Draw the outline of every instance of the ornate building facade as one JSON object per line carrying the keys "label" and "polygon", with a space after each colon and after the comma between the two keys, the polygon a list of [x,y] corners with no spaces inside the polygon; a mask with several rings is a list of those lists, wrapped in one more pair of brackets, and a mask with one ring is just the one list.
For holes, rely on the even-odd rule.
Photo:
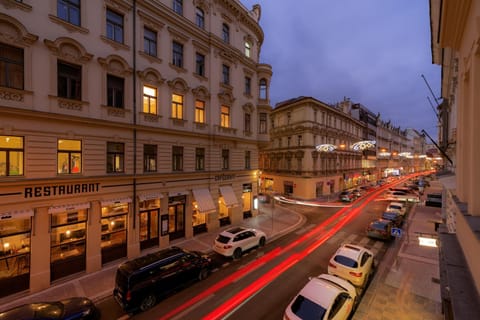
{"label": "ornate building facade", "polygon": [[39,291],[64,278],[97,271],[116,261],[133,257],[170,245],[175,239],[188,238],[255,215],[254,199],[257,192],[258,147],[268,142],[269,92],[272,67],[258,62],[264,35],[259,23],[261,13],[259,5],[247,10],[238,0],[151,1],[146,0],[64,1],[2,0],[0,5],[0,137],[0,272],[1,295],[5,296],[26,290]]}

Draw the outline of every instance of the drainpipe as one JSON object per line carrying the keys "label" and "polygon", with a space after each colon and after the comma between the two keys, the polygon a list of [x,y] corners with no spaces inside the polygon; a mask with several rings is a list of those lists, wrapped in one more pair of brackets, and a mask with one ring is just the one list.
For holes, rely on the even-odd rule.
{"label": "drainpipe", "polygon": [[133,157],[133,197],[132,201],[133,205],[133,229],[137,228],[136,227],[136,221],[137,201],[136,203],[137,195],[137,181],[136,177],[137,173],[137,126],[137,101],[136,97],[137,93],[136,86],[137,85],[136,78],[136,72],[137,74],[136,65],[136,17],[136,0],[134,0],[133,3],[133,43],[132,47],[133,53],[132,59],[133,57],[133,148],[134,152]]}

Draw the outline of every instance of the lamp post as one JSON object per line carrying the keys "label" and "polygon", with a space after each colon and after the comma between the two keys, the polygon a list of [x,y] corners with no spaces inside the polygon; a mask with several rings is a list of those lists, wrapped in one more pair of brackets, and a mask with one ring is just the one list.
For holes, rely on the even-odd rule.
{"label": "lamp post", "polygon": [[[325,154],[324,160],[325,164],[325,183],[329,183],[327,181],[327,153],[330,152],[334,151],[336,148],[336,146],[331,144],[320,144],[322,145],[317,145],[316,148],[317,151]],[[329,199],[330,191],[327,196],[327,201],[329,201]]]}

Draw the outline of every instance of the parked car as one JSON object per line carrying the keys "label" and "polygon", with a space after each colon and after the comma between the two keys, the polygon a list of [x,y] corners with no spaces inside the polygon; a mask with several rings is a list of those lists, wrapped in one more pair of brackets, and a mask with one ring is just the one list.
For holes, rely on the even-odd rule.
{"label": "parked car", "polygon": [[74,297],[67,299],[58,301],[42,302],[35,302],[15,307],[0,313],[0,320],[14,320],[29,319],[33,320],[38,319],[47,320],[64,319],[72,320],[81,319],[100,319],[100,315],[99,311],[91,300],[85,297]]}
{"label": "parked car", "polygon": [[343,202],[351,202],[355,200],[355,198],[354,194],[350,191],[342,191],[339,195],[339,200]]}
{"label": "parked car", "polygon": [[417,195],[413,194],[409,194],[405,192],[401,191],[387,191],[385,195],[385,199],[387,200],[394,201],[400,201],[415,202],[419,202],[419,198]]}
{"label": "parked car", "polygon": [[406,211],[406,207],[405,207],[404,203],[400,202],[390,202],[385,211],[390,212],[397,212],[401,214],[401,215],[405,215]]}
{"label": "parked car", "polygon": [[355,286],[364,288],[367,285],[374,271],[374,254],[369,250],[361,246],[350,244],[344,244],[338,248],[334,255],[330,258],[328,266],[328,274],[335,275],[347,280]]}
{"label": "parked car", "polygon": [[377,219],[373,221],[367,226],[366,232],[368,237],[374,238],[382,240],[388,240],[392,239],[391,232],[393,225],[392,221],[384,219]]}
{"label": "parked car", "polygon": [[362,196],[362,192],[358,189],[355,189],[351,190],[352,193],[355,198],[356,200],[356,198],[360,198]]}
{"label": "parked car", "polygon": [[403,214],[402,216],[399,212],[391,211],[385,211],[384,213],[383,211],[381,218],[383,219],[392,221],[394,227],[401,227],[403,223]]}
{"label": "parked car", "polygon": [[430,193],[426,195],[426,197],[425,206],[440,207],[442,207],[442,194],[440,193]]}
{"label": "parked car", "polygon": [[284,314],[284,320],[296,320],[300,319],[307,320],[343,320],[348,319],[355,307],[357,302],[357,294],[354,286],[347,281],[339,277],[326,274],[322,274],[316,277],[309,278],[309,281],[292,300],[287,307]]}
{"label": "parked car", "polygon": [[241,257],[244,252],[255,247],[263,247],[266,242],[266,234],[262,231],[257,229],[240,227],[234,227],[221,232],[214,241],[213,250],[221,255],[237,259]]}
{"label": "parked car", "polygon": [[118,268],[116,272],[115,283],[113,294],[116,300],[125,311],[129,313],[139,311],[144,311],[154,306],[159,300],[172,294],[181,288],[185,287],[195,281],[202,280],[208,277],[212,267],[210,258],[198,252],[190,251],[176,247],[171,247],[122,263]]}

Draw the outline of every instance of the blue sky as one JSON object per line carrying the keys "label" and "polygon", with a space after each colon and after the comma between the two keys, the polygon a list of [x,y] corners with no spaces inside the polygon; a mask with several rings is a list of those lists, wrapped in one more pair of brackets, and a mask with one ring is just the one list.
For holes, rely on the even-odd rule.
{"label": "blue sky", "polygon": [[259,62],[272,64],[273,74],[270,90],[270,97],[272,106],[281,101],[301,96],[310,96],[327,103],[339,102],[345,97],[362,104],[375,113],[380,113],[382,120],[391,120],[392,124],[403,129],[410,128],[426,131],[437,141],[437,124],[436,115],[427,97],[435,104],[435,100],[422,77],[424,75],[440,103],[440,66],[432,65],[430,38],[429,0],[240,0],[248,10],[255,4],[260,4],[262,9],[260,23],[265,35]]}

